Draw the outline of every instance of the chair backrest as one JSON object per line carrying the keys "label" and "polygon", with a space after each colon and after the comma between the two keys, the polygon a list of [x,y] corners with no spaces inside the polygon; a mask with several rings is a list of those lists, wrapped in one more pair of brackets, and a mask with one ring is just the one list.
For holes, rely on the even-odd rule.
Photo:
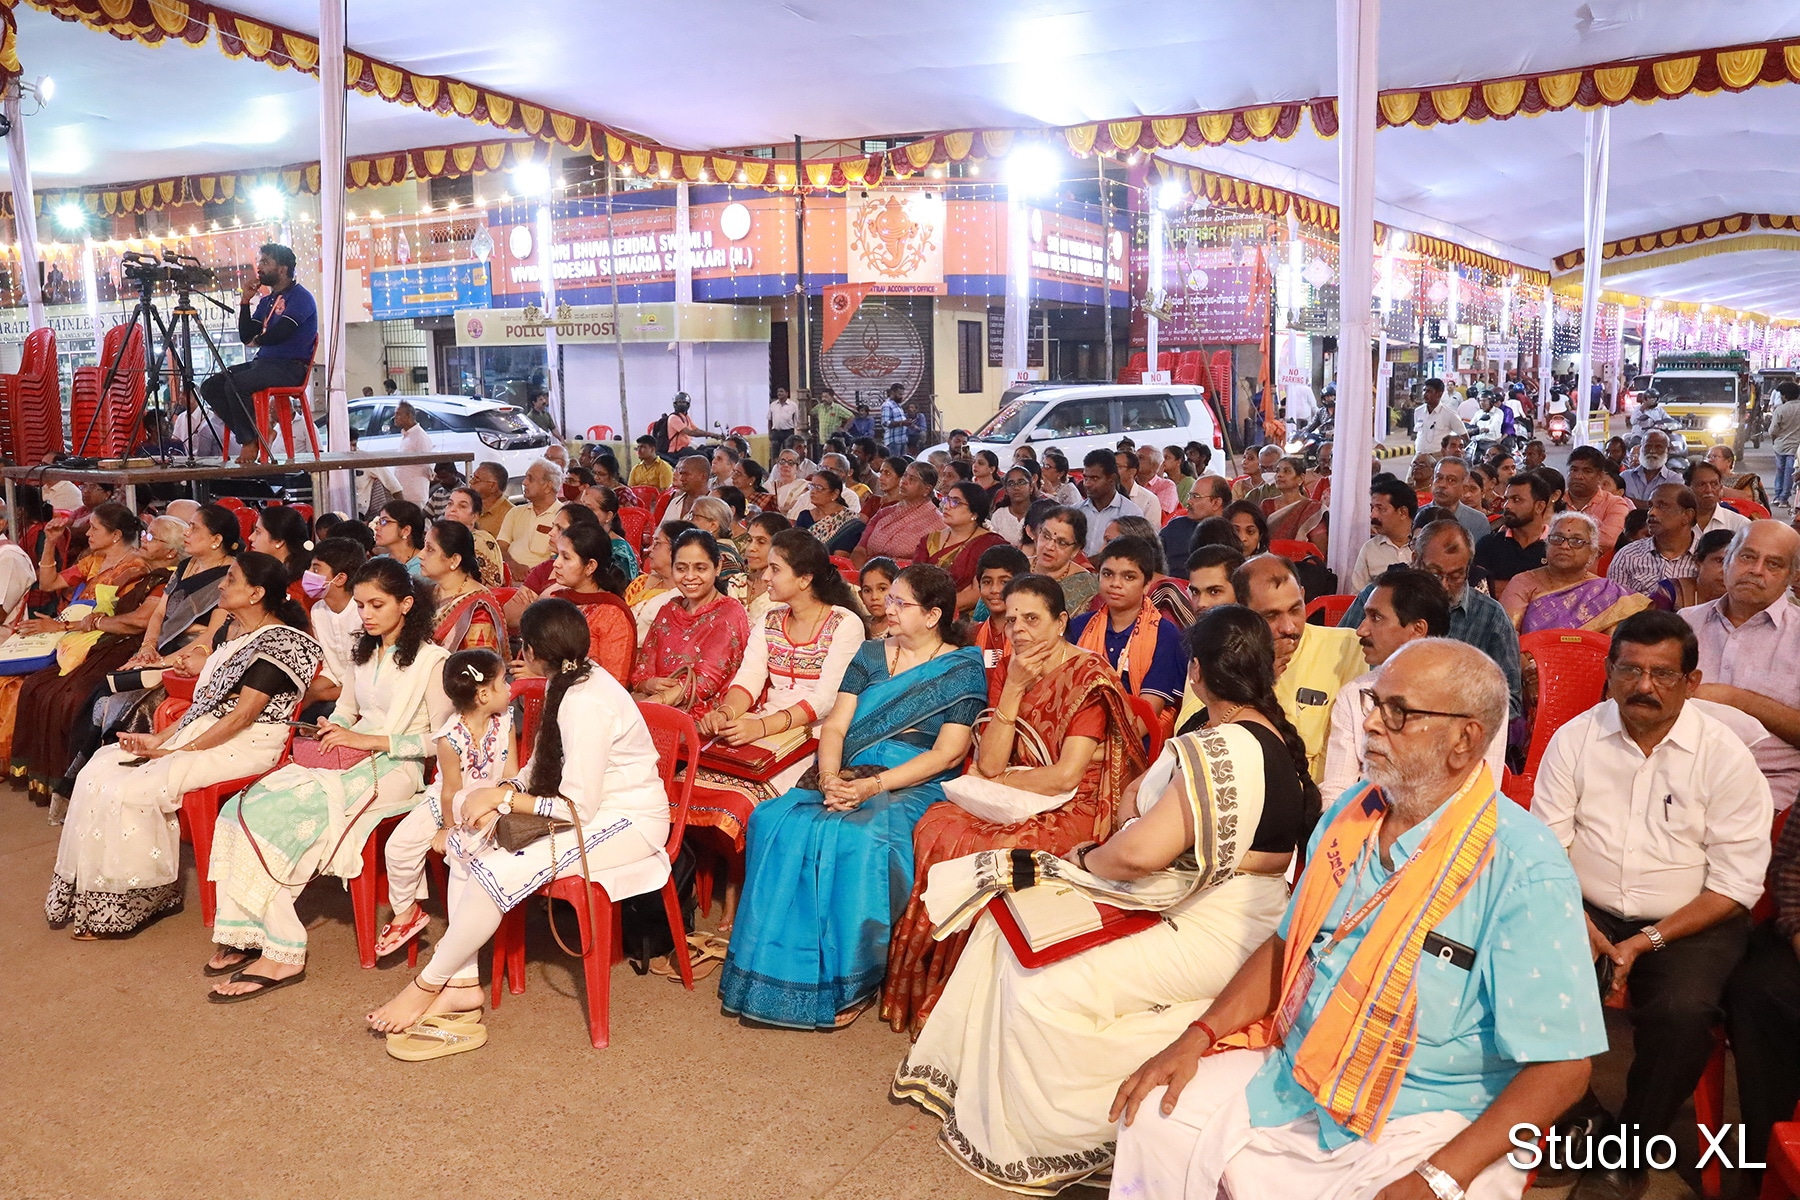
{"label": "chair backrest", "polygon": [[1269,546],[1270,552],[1295,562],[1308,557],[1322,561],[1322,557],[1316,545],[1309,541],[1286,539],[1271,539]]}
{"label": "chair backrest", "polygon": [[534,748],[537,729],[544,703],[547,681],[541,677],[523,677],[514,681],[511,688],[511,698],[519,704],[521,715],[518,732],[520,767],[524,766]]}
{"label": "chair backrest", "polygon": [[855,570],[855,564],[848,556],[839,554],[833,554],[829,556],[831,563],[839,569],[840,573],[849,570]]}
{"label": "chair backrest", "polygon": [[617,518],[621,534],[630,545],[641,552],[647,543],[647,536],[650,514],[648,510],[640,507],[619,507]]}
{"label": "chair backrest", "polygon": [[[1766,887],[1753,908],[1751,914],[1753,922],[1760,923],[1775,916],[1775,901],[1772,887]],[[1785,825],[1792,808],[1777,811],[1774,815],[1771,830],[1770,840],[1771,848],[1779,843]]]}
{"label": "chair backrest", "polygon": [[614,437],[614,432],[610,426],[604,425],[593,425],[586,431],[586,439],[592,441],[611,441]]}
{"label": "chair backrest", "polygon": [[648,485],[632,485],[624,489],[633,496],[637,504],[647,512],[653,514],[657,511],[662,495],[661,489]]}
{"label": "chair backrest", "polygon": [[1758,503],[1748,500],[1733,500],[1727,505],[1742,515],[1754,519],[1771,519],[1770,510]]}
{"label": "chair backrest", "polygon": [[756,432],[754,428],[750,426],[736,426],[731,429],[730,433],[737,436],[748,437],[753,436]]}
{"label": "chair backrest", "polygon": [[1520,640],[1520,656],[1533,658],[1537,668],[1538,696],[1522,779],[1528,791],[1534,786],[1537,770],[1552,735],[1568,720],[1600,703],[1605,698],[1605,661],[1612,640],[1605,634],[1578,630],[1544,630],[1524,635]]}
{"label": "chair backrest", "polygon": [[[662,780],[671,805],[670,833],[665,849],[671,860],[678,854],[690,811],[700,742],[697,728],[691,716],[671,706],[639,701],[638,708],[643,715],[657,749]],[[688,763],[690,768],[678,778],[679,766]]]}
{"label": "chair backrest", "polygon": [[1319,596],[1307,604],[1306,614],[1309,619],[1316,613],[1322,614],[1322,625],[1335,628],[1356,599],[1356,595],[1342,594]]}
{"label": "chair backrest", "polygon": [[240,506],[234,510],[240,527],[241,536],[247,544],[258,517],[257,510]]}

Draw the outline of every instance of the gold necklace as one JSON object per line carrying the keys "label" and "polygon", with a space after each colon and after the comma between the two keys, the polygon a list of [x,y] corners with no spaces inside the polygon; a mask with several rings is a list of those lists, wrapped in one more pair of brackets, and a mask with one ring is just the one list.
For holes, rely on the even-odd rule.
{"label": "gold necklace", "polygon": [[1239,704],[1232,707],[1216,719],[1207,722],[1209,728],[1216,727],[1230,722],[1248,706]]}

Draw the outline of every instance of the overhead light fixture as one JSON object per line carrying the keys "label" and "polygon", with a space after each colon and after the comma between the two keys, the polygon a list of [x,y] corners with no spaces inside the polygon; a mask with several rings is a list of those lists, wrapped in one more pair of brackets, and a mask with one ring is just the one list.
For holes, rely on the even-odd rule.
{"label": "overhead light fixture", "polygon": [[1172,179],[1164,182],[1157,190],[1157,202],[1162,209],[1171,210],[1179,206],[1184,197],[1183,189],[1178,181]]}
{"label": "overhead light fixture", "polygon": [[1006,159],[1006,180],[1009,187],[1022,197],[1041,195],[1053,189],[1061,178],[1061,164],[1056,154],[1042,143],[1031,143],[1014,150]]}
{"label": "overhead light fixture", "polygon": [[549,194],[552,184],[551,173],[544,164],[537,162],[527,162],[515,167],[510,173],[514,185],[522,196],[543,196]]}
{"label": "overhead light fixture", "polygon": [[259,221],[278,221],[286,214],[286,199],[278,189],[270,184],[255,188],[251,197],[254,214]]}
{"label": "overhead light fixture", "polygon": [[80,205],[72,202],[65,202],[55,209],[55,218],[57,226],[64,231],[76,232],[86,228],[86,214]]}

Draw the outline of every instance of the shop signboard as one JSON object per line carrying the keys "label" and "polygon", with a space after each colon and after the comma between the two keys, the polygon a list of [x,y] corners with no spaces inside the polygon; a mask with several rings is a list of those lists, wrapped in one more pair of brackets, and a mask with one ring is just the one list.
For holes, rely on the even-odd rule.
{"label": "shop signboard", "polygon": [[847,229],[848,282],[878,284],[882,293],[943,294],[945,287],[946,204],[942,192],[892,189],[878,189],[853,193],[848,198]]}
{"label": "shop signboard", "polygon": [[377,268],[371,272],[372,317],[377,320],[386,320],[449,315],[461,309],[487,308],[491,301],[488,265],[478,262],[438,263],[418,266]]}
{"label": "shop signboard", "polygon": [[[733,341],[768,342],[771,326],[769,309],[754,304],[649,303],[620,306],[618,341],[629,343],[708,342]],[[458,310],[454,316],[458,346],[543,346],[546,327],[552,323],[535,304],[517,308],[486,308]],[[561,345],[614,343],[613,306],[559,304],[554,322]]]}
{"label": "shop signboard", "polygon": [[[1200,247],[1184,241],[1169,247],[1164,255],[1164,278],[1160,285],[1167,298],[1168,318],[1160,321],[1159,338],[1165,346],[1255,342],[1263,338],[1268,321],[1267,288],[1258,286],[1259,265],[1254,250],[1224,246]],[[1146,248],[1134,248],[1134,274],[1147,274],[1147,260]],[[1141,309],[1134,309],[1134,330],[1141,322]]]}

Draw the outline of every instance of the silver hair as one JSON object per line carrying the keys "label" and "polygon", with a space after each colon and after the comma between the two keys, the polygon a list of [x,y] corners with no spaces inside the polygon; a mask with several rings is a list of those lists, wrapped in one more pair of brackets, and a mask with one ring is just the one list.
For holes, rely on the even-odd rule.
{"label": "silver hair", "polygon": [[1405,655],[1432,650],[1448,659],[1442,675],[1453,680],[1462,699],[1461,704],[1481,726],[1482,734],[1479,744],[1484,750],[1495,734],[1505,726],[1509,716],[1510,694],[1508,682],[1500,667],[1484,652],[1467,643],[1446,637],[1428,637],[1404,644],[1384,665],[1384,670]]}
{"label": "silver hair", "polygon": [[696,500],[691,509],[694,517],[703,517],[717,524],[720,530],[719,538],[728,538],[735,520],[731,506],[724,501],[712,496],[706,496]]}
{"label": "silver hair", "polygon": [[832,471],[847,480],[851,474],[851,468],[846,456],[833,452],[822,456],[820,460],[821,467]]}
{"label": "silver hair", "polygon": [[562,466],[547,458],[540,458],[531,463],[527,470],[527,474],[534,470],[546,476],[553,487],[559,492],[566,477],[566,471]]}
{"label": "silver hair", "polygon": [[147,528],[152,539],[179,551],[186,534],[191,527],[189,522],[175,516],[163,515],[151,520]]}
{"label": "silver hair", "polygon": [[1587,513],[1574,510],[1567,510],[1552,515],[1546,532],[1552,531],[1560,524],[1575,523],[1581,526],[1585,532],[1591,549],[1599,553],[1600,533],[1598,523]]}
{"label": "silver hair", "polygon": [[[1790,540],[1792,549],[1800,550],[1800,546],[1792,545],[1796,542],[1800,542],[1800,531],[1782,522],[1770,519],[1753,520],[1737,529],[1726,549],[1725,560],[1728,564],[1734,560],[1754,530],[1760,525],[1772,525],[1794,535]],[[1800,573],[1800,561],[1790,565],[1789,579],[1790,585],[1795,575]]]}

